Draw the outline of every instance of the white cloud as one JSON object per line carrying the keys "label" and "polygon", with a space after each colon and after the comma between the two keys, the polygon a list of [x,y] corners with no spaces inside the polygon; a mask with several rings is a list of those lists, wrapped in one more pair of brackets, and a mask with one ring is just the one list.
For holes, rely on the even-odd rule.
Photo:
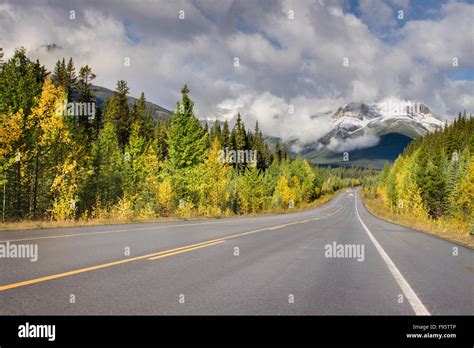
{"label": "white cloud", "polygon": [[365,134],[356,138],[348,138],[343,140],[336,138],[331,138],[330,142],[327,146],[328,149],[334,152],[339,153],[347,151],[353,151],[351,150],[361,149],[377,145],[380,140],[380,138],[369,132],[365,132]]}
{"label": "white cloud", "polygon": [[442,18],[438,21],[432,20],[420,20],[408,22],[405,27],[401,30],[400,35],[403,38],[399,46],[413,57],[422,59],[431,65],[443,71],[449,71],[453,69],[452,58],[458,58],[460,68],[474,68],[474,26],[473,22],[474,14],[474,5],[462,3],[448,3],[442,6],[441,11]]}
{"label": "white cloud", "polygon": [[[58,58],[73,56],[77,66],[89,64],[98,75],[96,83],[113,89],[117,80],[126,79],[135,97],[143,90],[148,99],[168,108],[174,108],[182,85],[189,84],[199,117],[229,117],[240,111],[249,127],[258,119],[262,128],[269,134],[289,139],[297,137],[304,141],[314,141],[323,136],[330,126],[330,121],[320,117],[316,123],[311,116],[335,109],[345,103],[353,101],[378,101],[388,97],[423,101],[437,116],[452,118],[462,109],[474,110],[473,81],[451,81],[447,75],[460,70],[474,68],[474,52],[472,40],[474,5],[465,3],[448,3],[442,6],[436,18],[410,21],[400,28],[392,24],[398,7],[410,10],[409,0],[394,0],[390,2],[360,2],[361,18],[347,12],[341,4],[332,1],[286,0],[266,2],[231,1],[110,1],[38,1],[34,6],[28,1],[8,0],[0,5],[0,44],[7,56],[12,55],[15,47],[26,46],[33,58],[38,58],[51,69]],[[49,53],[40,47],[54,43],[63,48]],[[380,27],[387,31],[388,41],[376,32]],[[69,20],[70,9],[76,10],[76,21]],[[124,57],[131,58],[131,67],[124,67]],[[459,67],[452,67],[452,57],[458,57]],[[178,19],[179,10],[185,10],[185,20]],[[240,58],[240,67],[234,67],[234,57]],[[343,68],[342,61],[349,57],[350,65]],[[294,105],[295,114],[288,114],[289,105]],[[289,10],[294,11],[295,19],[288,19]]]}
{"label": "white cloud", "polygon": [[395,26],[396,18],[394,14],[394,10],[392,8],[382,1],[364,0],[360,0],[359,5],[363,14],[362,19],[367,23],[376,28],[382,28],[386,27]]}

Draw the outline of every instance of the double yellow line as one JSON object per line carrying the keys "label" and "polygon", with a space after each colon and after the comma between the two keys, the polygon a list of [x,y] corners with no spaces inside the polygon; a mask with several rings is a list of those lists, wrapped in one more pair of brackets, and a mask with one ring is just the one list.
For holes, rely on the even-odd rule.
{"label": "double yellow line", "polygon": [[149,260],[153,260],[170,256],[213,245],[218,244],[223,242],[223,240],[218,240],[216,241],[208,241],[190,245],[155,253],[129,258],[122,260],[94,266],[57,274],[20,282],[6,285],[0,287],[0,291],[3,291],[15,288],[29,285],[46,281],[74,275],[113,266],[138,260],[148,258]]}
{"label": "double yellow line", "polygon": [[154,260],[174,255],[194,250],[214,245],[219,244],[225,242],[222,240],[218,240],[213,242],[211,241],[200,243],[195,244],[188,246],[169,250],[156,254],[158,256],[154,256],[147,259],[151,260]]}
{"label": "double yellow line", "polygon": [[83,273],[104,268],[135,261],[143,259],[154,260],[194,250],[223,243],[225,240],[233,238],[256,233],[266,231],[271,231],[297,224],[308,223],[306,222],[314,221],[334,215],[342,209],[342,206],[338,206],[340,207],[333,212],[321,217],[312,218],[307,220],[302,220],[279,225],[271,226],[249,231],[211,240],[159,252],[120,260],[108,263],[57,274],[34,279],[0,286],[0,291],[2,291],[34,284],[47,281]]}

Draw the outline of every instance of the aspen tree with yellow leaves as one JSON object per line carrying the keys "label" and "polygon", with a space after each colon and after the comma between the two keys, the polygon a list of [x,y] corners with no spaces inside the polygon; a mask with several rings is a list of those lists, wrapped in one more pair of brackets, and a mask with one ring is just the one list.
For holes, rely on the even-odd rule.
{"label": "aspen tree with yellow leaves", "polygon": [[[82,67],[76,79],[73,58],[58,60],[51,80],[46,69],[38,62],[30,61],[24,49],[18,49],[0,72],[0,82],[5,88],[0,89],[0,192],[2,199],[2,219],[6,221],[27,219],[42,220],[86,220],[92,218],[125,220],[169,216],[212,216],[257,213],[270,209],[290,209],[357,182],[366,174],[353,168],[334,169],[317,167],[300,157],[292,159],[285,144],[277,143],[274,150],[266,141],[257,121],[253,131],[245,128],[244,115],[236,115],[238,121],[232,128],[227,121],[221,125],[216,119],[211,126],[196,117],[190,89],[185,85],[181,91],[181,100],[169,118],[160,120],[149,107],[143,92],[138,100],[130,102],[127,81],[120,80],[113,95],[99,104],[90,83],[96,76],[89,66]],[[75,111],[85,107],[98,111],[85,116]]]}

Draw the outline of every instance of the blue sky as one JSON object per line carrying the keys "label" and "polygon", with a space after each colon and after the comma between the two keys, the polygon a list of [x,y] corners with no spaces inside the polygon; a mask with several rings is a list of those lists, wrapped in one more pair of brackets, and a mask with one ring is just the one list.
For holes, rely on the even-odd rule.
{"label": "blue sky", "polygon": [[[390,8],[390,10],[397,19],[392,26],[374,26],[369,19],[368,21],[358,0],[349,0],[344,3],[344,12],[353,14],[368,26],[380,39],[388,44],[396,44],[398,37],[398,31],[404,27],[408,23],[412,21],[439,21],[442,17],[442,7],[447,4],[454,1],[443,0],[417,1],[406,1],[406,3],[394,1],[381,1],[384,5]],[[473,80],[474,76],[474,69],[469,67],[462,68],[446,73],[446,78],[453,80]],[[398,19],[399,11],[403,11],[403,20]],[[467,4],[474,4],[474,1],[466,1]],[[453,27],[453,36],[455,32],[455,27]],[[471,35],[474,35],[474,32],[471,31]]]}
{"label": "blue sky", "polygon": [[[474,66],[473,29],[474,1],[380,0],[251,0],[135,0],[131,1],[57,0],[4,0],[0,5],[0,47],[4,48],[6,58],[12,55],[16,47],[25,46],[32,58],[38,58],[51,69],[58,58],[73,56],[78,67],[87,64],[97,73],[96,84],[114,89],[117,79],[127,80],[132,95],[137,96],[143,91],[148,99],[167,108],[174,108],[182,85],[189,84],[199,117],[229,119],[241,112],[247,124],[259,120],[267,133],[285,138],[295,135],[305,138],[316,138],[326,130],[327,124],[315,125],[310,116],[333,110],[351,101],[380,102],[387,99],[420,101],[426,104],[439,119],[452,119],[460,110],[474,111]],[[54,43],[62,48],[51,52],[44,47]],[[398,10],[403,10],[404,19],[397,19]],[[185,19],[179,19],[180,10],[185,12]],[[75,11],[75,19],[70,18],[70,10]],[[126,58],[130,60],[130,66],[123,66]],[[291,105],[295,114],[287,114]]]}

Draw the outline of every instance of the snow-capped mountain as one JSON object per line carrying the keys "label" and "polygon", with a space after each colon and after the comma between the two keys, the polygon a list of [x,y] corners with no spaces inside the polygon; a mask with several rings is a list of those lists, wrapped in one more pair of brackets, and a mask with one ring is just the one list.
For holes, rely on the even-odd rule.
{"label": "snow-capped mountain", "polygon": [[331,115],[333,122],[333,136],[357,138],[358,136],[362,136],[368,132],[375,136],[380,136],[391,133],[397,133],[407,136],[411,138],[431,132],[443,126],[443,123],[432,115],[428,107],[422,103],[406,101],[387,100],[380,103],[373,104],[369,104],[353,102],[341,107]]}
{"label": "snow-capped mountain", "polygon": [[[370,164],[380,168],[387,161],[393,161],[403,150],[411,140],[420,135],[424,135],[437,129],[443,127],[443,123],[432,114],[427,106],[422,103],[390,99],[377,103],[369,103],[353,102],[340,107],[336,111],[328,112],[323,115],[317,115],[312,118],[314,122],[331,122],[330,131],[316,142],[301,144],[296,138],[291,144],[293,149],[299,149],[299,153],[316,163],[341,165],[357,165],[366,166]],[[350,162],[342,163],[341,152],[350,152]]]}

